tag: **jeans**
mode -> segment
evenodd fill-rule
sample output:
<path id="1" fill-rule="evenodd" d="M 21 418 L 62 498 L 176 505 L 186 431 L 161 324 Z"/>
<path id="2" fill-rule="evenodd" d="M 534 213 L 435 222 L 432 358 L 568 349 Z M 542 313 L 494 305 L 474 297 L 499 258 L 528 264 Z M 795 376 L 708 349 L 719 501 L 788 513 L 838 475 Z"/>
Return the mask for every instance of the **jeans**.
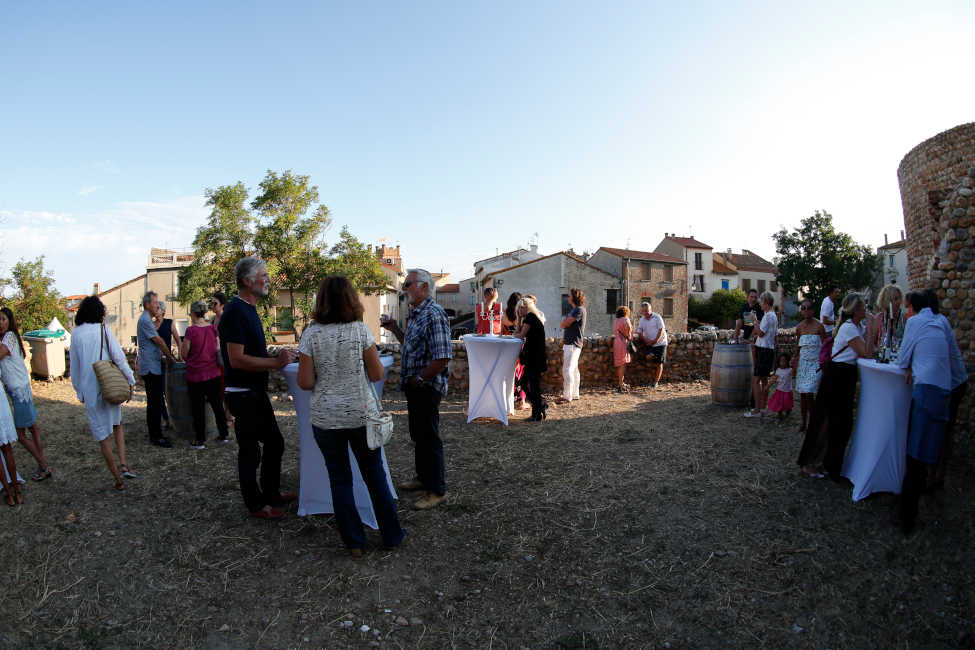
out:
<path id="1" fill-rule="evenodd" d="M 372 450 L 367 447 L 365 427 L 326 430 L 313 426 L 314 436 L 323 456 L 328 472 L 336 521 L 341 538 L 347 548 L 363 549 L 365 545 L 364 529 L 355 504 L 353 488 L 353 476 L 349 455 L 350 445 L 370 496 L 385 547 L 397 547 L 406 535 L 398 520 L 397 509 L 389 487 L 380 449 Z"/>
<path id="2" fill-rule="evenodd" d="M 249 390 L 245 392 L 226 392 L 227 405 L 236 422 L 235 431 L 238 444 L 238 469 L 241 492 L 245 503 L 250 513 L 260 510 L 266 505 L 276 507 L 281 505 L 280 488 L 281 461 L 284 449 L 284 440 L 278 427 L 268 395 L 265 391 Z M 260 485 L 257 480 L 257 470 L 260 465 L 261 472 Z"/>
<path id="3" fill-rule="evenodd" d="M 562 369 L 563 379 L 563 393 L 562 397 L 567 400 L 579 399 L 579 393 L 581 378 L 578 366 L 579 359 L 581 354 L 582 348 L 572 345 L 563 345 L 563 365 Z"/>
<path id="4" fill-rule="evenodd" d="M 405 391 L 408 408 L 408 421 L 411 439 L 415 442 L 415 464 L 416 474 L 426 491 L 441 495 L 446 493 L 443 444 L 439 431 L 439 404 L 443 396 L 438 390 L 427 387 L 414 387 L 406 386 Z"/>
<path id="5" fill-rule="evenodd" d="M 224 441 L 228 436 L 227 422 L 222 403 L 221 378 L 217 377 L 203 382 L 187 381 L 187 385 L 196 442 L 202 444 L 206 438 L 206 422 L 205 411 L 206 403 L 209 402 L 215 418 L 219 434 L 219 438 Z"/>
<path id="6" fill-rule="evenodd" d="M 164 396 L 164 391 L 163 376 L 160 374 L 148 373 L 141 376 L 145 385 L 147 403 L 146 410 L 146 415 L 147 429 L 150 440 L 156 440 L 162 437 L 161 430 L 161 420 Z"/>

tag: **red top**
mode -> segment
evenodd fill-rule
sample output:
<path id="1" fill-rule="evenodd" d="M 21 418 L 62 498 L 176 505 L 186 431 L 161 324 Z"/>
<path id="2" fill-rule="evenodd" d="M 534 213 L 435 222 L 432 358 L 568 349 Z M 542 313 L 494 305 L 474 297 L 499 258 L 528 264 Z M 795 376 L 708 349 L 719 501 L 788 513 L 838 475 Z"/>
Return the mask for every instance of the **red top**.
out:
<path id="1" fill-rule="evenodd" d="M 500 303 L 495 302 L 487 313 L 484 309 L 484 303 L 477 303 L 476 310 L 477 334 L 501 334 L 501 315 L 502 311 Z"/>
<path id="2" fill-rule="evenodd" d="M 221 376 L 221 369 L 217 362 L 217 337 L 216 328 L 212 325 L 188 327 L 184 335 L 184 339 L 190 341 L 190 349 L 186 361 L 186 381 L 203 382 Z"/>

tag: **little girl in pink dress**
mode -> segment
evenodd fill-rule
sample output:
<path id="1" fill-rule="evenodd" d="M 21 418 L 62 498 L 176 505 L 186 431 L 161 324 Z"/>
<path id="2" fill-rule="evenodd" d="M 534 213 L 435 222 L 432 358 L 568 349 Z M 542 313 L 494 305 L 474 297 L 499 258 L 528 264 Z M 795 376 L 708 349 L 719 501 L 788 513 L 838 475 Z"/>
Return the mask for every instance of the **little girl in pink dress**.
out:
<path id="1" fill-rule="evenodd" d="M 780 421 L 788 417 L 794 405 L 793 395 L 794 385 L 794 370 L 791 366 L 791 355 L 784 353 L 779 356 L 777 373 L 777 380 L 776 389 L 768 404 L 768 410 L 777 414 Z"/>

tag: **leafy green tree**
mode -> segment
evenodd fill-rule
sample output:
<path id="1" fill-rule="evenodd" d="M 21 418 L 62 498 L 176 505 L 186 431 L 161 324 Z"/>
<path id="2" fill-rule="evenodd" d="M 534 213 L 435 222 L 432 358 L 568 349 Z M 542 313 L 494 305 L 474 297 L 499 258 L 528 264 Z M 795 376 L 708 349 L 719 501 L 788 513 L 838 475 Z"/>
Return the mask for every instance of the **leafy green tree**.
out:
<path id="1" fill-rule="evenodd" d="M 836 231 L 833 225 L 832 216 L 827 212 L 816 211 L 812 216 L 802 219 L 800 226 L 789 232 L 783 228 L 772 236 L 776 244 L 778 279 L 787 295 L 800 291 L 817 301 L 828 294 L 830 286 L 837 285 L 844 291 L 865 289 L 871 286 L 877 273 L 881 271 L 881 257 L 873 253 L 869 247 L 857 244 L 848 234 Z"/>
<path id="2" fill-rule="evenodd" d="M 745 292 L 738 288 L 730 290 L 718 289 L 706 300 L 701 300 L 693 297 L 689 297 L 688 308 L 689 318 L 698 322 L 720 324 L 737 318 L 739 308 L 747 299 Z"/>
<path id="3" fill-rule="evenodd" d="M 63 299 L 54 286 L 55 281 L 52 273 L 44 268 L 44 255 L 32 261 L 21 260 L 12 268 L 12 282 L 16 289 L 14 296 L 7 302 L 14 313 L 22 332 L 44 328 L 55 317 L 63 318 Z"/>

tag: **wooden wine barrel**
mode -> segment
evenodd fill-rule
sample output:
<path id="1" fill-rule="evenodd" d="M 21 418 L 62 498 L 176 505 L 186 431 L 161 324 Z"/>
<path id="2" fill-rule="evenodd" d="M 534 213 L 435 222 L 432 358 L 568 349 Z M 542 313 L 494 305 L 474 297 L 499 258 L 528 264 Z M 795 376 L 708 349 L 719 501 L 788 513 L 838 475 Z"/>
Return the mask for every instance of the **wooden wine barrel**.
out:
<path id="1" fill-rule="evenodd" d="M 712 400 L 715 405 L 730 406 L 747 406 L 751 393 L 752 361 L 750 345 L 744 344 L 725 344 L 717 343 L 714 348 L 710 373 Z"/>
<path id="2" fill-rule="evenodd" d="M 186 362 L 176 362 L 169 365 L 166 380 L 166 392 L 167 402 L 173 433 L 184 439 L 192 441 L 195 437 L 188 388 L 186 381 Z M 213 412 L 208 402 L 205 407 L 206 419 L 206 437 L 208 438 L 216 435 L 217 430 Z"/>

